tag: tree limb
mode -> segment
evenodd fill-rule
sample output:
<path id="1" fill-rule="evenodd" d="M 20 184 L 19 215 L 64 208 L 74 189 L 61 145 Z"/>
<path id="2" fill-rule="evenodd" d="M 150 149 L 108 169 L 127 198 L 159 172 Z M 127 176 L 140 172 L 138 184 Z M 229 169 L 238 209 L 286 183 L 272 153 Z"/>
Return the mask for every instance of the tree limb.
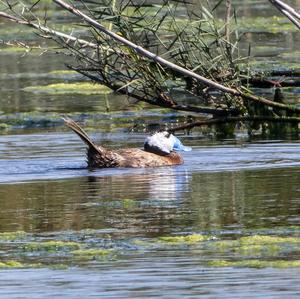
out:
<path id="1" fill-rule="evenodd" d="M 128 40 L 106 28 L 95 20 L 90 17 L 74 7 L 68 4 L 61 0 L 52 0 L 57 4 L 79 17 L 80 17 L 86 22 L 96 28 L 110 37 L 116 41 L 127 46 L 135 51 L 139 55 L 145 57 L 154 61 L 159 64 L 176 71 L 188 77 L 194 78 L 196 80 L 203 83 L 208 86 L 212 87 L 225 93 L 228 93 L 234 96 L 241 97 L 247 100 L 253 101 L 257 103 L 290 111 L 297 113 L 300 113 L 300 108 L 295 106 L 286 105 L 281 103 L 274 102 L 264 98 L 255 96 L 246 91 L 246 93 L 240 90 L 227 87 L 223 85 L 206 78 L 198 74 L 186 69 L 167 60 L 147 50 Z"/>
<path id="2" fill-rule="evenodd" d="M 66 39 L 73 42 L 78 42 L 79 44 L 93 48 L 98 48 L 98 44 L 92 43 L 82 39 L 79 39 L 73 36 L 57 31 L 45 26 L 24 20 L 0 11 L 0 17 L 4 18 L 16 23 L 28 26 L 43 32 L 44 33 L 53 35 L 62 38 Z"/>
<path id="3" fill-rule="evenodd" d="M 231 116 L 233 117 L 228 117 L 212 118 L 204 120 L 194 122 L 184 125 L 178 126 L 167 130 L 171 133 L 177 131 L 189 129 L 196 127 L 206 126 L 220 124 L 229 123 L 253 121 L 254 122 L 265 122 L 286 123 L 292 123 L 296 124 L 300 123 L 300 118 L 294 117 L 282 117 L 262 116 Z"/>

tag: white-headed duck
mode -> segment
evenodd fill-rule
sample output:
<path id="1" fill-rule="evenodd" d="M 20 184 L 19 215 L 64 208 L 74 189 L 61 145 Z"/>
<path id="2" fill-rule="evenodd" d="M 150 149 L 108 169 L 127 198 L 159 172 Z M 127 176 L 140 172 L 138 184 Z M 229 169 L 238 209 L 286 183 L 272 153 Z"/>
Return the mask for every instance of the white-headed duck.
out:
<path id="1" fill-rule="evenodd" d="M 88 146 L 87 155 L 87 159 L 88 167 L 93 168 L 131 167 L 153 167 L 177 165 L 182 164 L 183 160 L 180 154 L 175 151 L 189 151 L 191 148 L 183 146 L 178 138 L 166 131 L 156 133 L 146 138 L 144 145 L 144 149 L 132 148 L 114 150 L 110 150 L 95 144 L 81 127 L 74 121 L 68 118 L 64 118 L 65 124 L 77 134 L 84 142 Z"/>

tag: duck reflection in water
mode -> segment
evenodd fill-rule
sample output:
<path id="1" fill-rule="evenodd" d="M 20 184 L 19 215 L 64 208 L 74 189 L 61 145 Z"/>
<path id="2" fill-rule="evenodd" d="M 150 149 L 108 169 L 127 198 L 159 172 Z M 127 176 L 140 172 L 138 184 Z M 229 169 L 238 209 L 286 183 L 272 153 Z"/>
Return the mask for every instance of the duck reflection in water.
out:
<path id="1" fill-rule="evenodd" d="M 84 195 L 82 196 L 83 200 L 89 200 L 96 205 L 112 201 L 123 201 L 126 194 L 125 198 L 139 202 L 143 205 L 147 205 L 160 206 L 160 203 L 154 203 L 154 201 L 181 201 L 185 199 L 185 195 L 190 189 L 191 180 L 192 178 L 190 173 L 185 167 L 179 168 L 171 167 L 158 167 L 153 169 L 145 168 L 128 173 L 120 172 L 105 173 L 96 171 L 92 172 L 90 176 L 86 177 L 87 184 L 83 191 Z"/>
<path id="2" fill-rule="evenodd" d="M 65 124 L 77 134 L 84 142 L 88 146 L 87 155 L 87 159 L 88 167 L 93 168 L 129 167 L 150 167 L 167 166 L 183 164 L 183 159 L 177 151 L 190 151 L 192 148 L 183 146 L 178 138 L 166 131 L 156 133 L 153 135 L 146 138 L 144 145 L 144 149 L 132 148 L 114 150 L 110 150 L 95 144 L 81 127 L 74 121 L 68 118 L 64 118 Z"/>

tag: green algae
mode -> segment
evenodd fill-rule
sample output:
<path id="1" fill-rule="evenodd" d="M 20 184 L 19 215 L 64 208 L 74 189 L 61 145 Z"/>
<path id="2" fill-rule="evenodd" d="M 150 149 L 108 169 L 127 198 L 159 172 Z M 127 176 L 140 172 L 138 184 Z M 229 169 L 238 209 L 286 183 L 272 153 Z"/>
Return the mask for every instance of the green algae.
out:
<path id="1" fill-rule="evenodd" d="M 21 240 L 25 238 L 26 238 L 27 234 L 23 231 L 17 231 L 13 232 L 4 232 L 0 233 L 0 241 L 12 241 Z"/>
<path id="2" fill-rule="evenodd" d="M 257 245 L 252 245 L 242 246 L 235 248 L 234 252 L 240 254 L 238 255 L 247 256 L 257 256 L 261 257 L 262 256 L 273 257 L 278 256 L 278 255 L 282 249 L 280 246 L 276 245 L 263 245 L 255 244 Z"/>
<path id="3" fill-rule="evenodd" d="M 291 32 L 295 32 L 299 29 L 295 26 L 284 17 L 274 16 L 271 17 L 243 17 L 239 18 L 238 23 L 238 30 L 241 32 L 261 32 L 276 33 Z"/>
<path id="4" fill-rule="evenodd" d="M 280 236 L 260 235 L 255 235 L 251 236 L 246 236 L 239 238 L 235 240 L 219 240 L 211 242 L 208 247 L 212 252 L 214 251 L 222 253 L 230 254 L 237 257 L 238 256 L 255 258 L 275 258 L 288 253 L 296 250 L 298 253 L 298 248 L 300 241 L 300 237 L 284 237 Z"/>
<path id="5" fill-rule="evenodd" d="M 99 84 L 95 84 L 87 82 L 76 82 L 74 83 L 59 83 L 46 85 L 34 86 L 29 86 L 24 88 L 24 91 L 36 93 L 57 94 L 57 95 L 62 94 L 83 94 L 87 95 L 100 94 L 108 94 L 112 92 L 110 89 L 105 86 Z"/>
<path id="6" fill-rule="evenodd" d="M 243 250 L 247 250 L 247 246 L 249 248 L 262 248 L 262 246 L 274 246 L 282 244 L 299 244 L 300 242 L 300 238 L 298 237 L 283 237 L 279 236 L 259 235 L 254 235 L 252 236 L 248 236 L 242 237 L 236 240 L 219 240 L 212 243 L 212 246 L 217 249 L 222 250 L 226 250 L 236 248 L 242 248 Z M 276 248 L 278 247 L 274 247 L 274 249 Z"/>
<path id="7" fill-rule="evenodd" d="M 23 245 L 22 248 L 25 251 L 46 251 L 51 252 L 69 250 L 76 250 L 81 248 L 81 244 L 74 242 L 54 241 L 45 241 L 43 242 L 31 242 Z"/>
<path id="8" fill-rule="evenodd" d="M 9 125 L 8 125 L 4 123 L 0 123 L 0 131 L 4 131 L 9 129 Z"/>
<path id="9" fill-rule="evenodd" d="M 216 260 L 208 262 L 208 265 L 212 267 L 235 267 L 252 268 L 256 268 L 260 269 L 265 268 L 282 268 L 280 269 L 287 268 L 300 267 L 300 260 L 289 261 L 283 260 L 266 261 L 262 260 L 255 259 L 253 260 L 232 261 L 220 260 Z"/>
<path id="10" fill-rule="evenodd" d="M 40 268 L 44 266 L 40 263 L 24 263 L 17 261 L 13 260 L 9 260 L 7 261 L 1 261 L 0 264 L 0 269 L 10 269 L 27 268 Z"/>
<path id="11" fill-rule="evenodd" d="M 0 268 L 23 268 L 24 266 L 23 264 L 17 261 L 9 260 L 11 261 L 1 262 L 0 263 Z"/>
<path id="12" fill-rule="evenodd" d="M 193 244 L 209 240 L 212 237 L 208 236 L 199 234 L 191 234 L 193 235 L 181 236 L 162 236 L 157 238 L 158 241 L 170 244 L 175 244 L 173 245 L 180 244 Z"/>
<path id="13" fill-rule="evenodd" d="M 286 243 L 293 244 L 300 244 L 300 237 L 282 237 L 278 236 L 260 235 L 255 235 L 251 236 L 241 237 L 239 240 L 240 244 L 245 245 L 268 245 L 281 243 L 288 244 Z"/>
<path id="14" fill-rule="evenodd" d="M 137 203 L 136 202 L 135 200 L 129 199 L 123 199 L 122 202 L 123 208 L 128 209 L 135 207 Z"/>
<path id="15" fill-rule="evenodd" d="M 115 252 L 115 250 L 113 249 L 100 249 L 96 248 L 98 249 L 81 249 L 72 251 L 71 254 L 73 254 L 77 261 L 97 260 L 101 260 L 112 256 Z"/>

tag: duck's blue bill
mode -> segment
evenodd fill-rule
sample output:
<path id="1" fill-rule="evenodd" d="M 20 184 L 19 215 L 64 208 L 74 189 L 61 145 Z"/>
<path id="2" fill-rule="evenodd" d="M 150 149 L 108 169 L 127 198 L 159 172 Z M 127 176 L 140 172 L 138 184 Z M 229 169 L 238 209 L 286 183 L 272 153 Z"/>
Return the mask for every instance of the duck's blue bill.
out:
<path id="1" fill-rule="evenodd" d="M 193 149 L 190 147 L 184 146 L 178 138 L 174 136 L 174 140 L 175 140 L 173 148 L 173 150 L 178 151 L 190 151 Z"/>

